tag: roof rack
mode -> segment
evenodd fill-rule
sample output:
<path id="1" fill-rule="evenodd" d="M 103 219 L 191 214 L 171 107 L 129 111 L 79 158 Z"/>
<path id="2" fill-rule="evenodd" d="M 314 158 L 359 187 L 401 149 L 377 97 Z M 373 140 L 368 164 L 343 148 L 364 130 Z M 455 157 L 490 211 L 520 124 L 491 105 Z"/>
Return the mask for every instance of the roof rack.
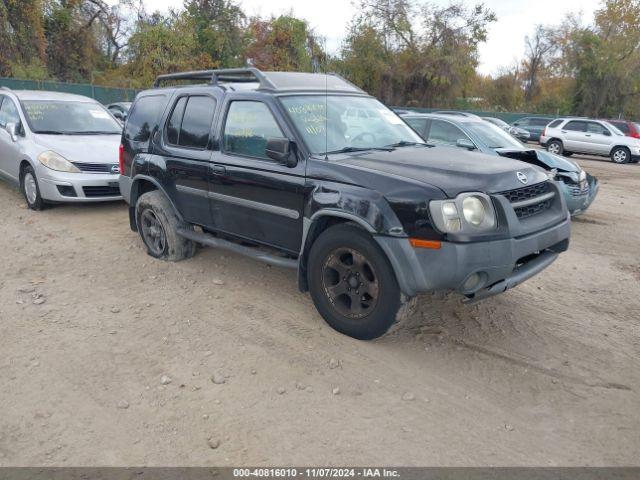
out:
<path id="1" fill-rule="evenodd" d="M 260 88 L 267 89 L 276 89 L 276 87 L 261 71 L 255 68 L 234 68 L 230 69 L 222 69 L 184 72 L 162 75 L 158 76 L 153 84 L 154 88 L 158 88 L 162 82 L 173 80 L 203 80 L 213 85 L 218 85 L 222 82 L 244 83 L 247 82 L 259 82 Z"/>

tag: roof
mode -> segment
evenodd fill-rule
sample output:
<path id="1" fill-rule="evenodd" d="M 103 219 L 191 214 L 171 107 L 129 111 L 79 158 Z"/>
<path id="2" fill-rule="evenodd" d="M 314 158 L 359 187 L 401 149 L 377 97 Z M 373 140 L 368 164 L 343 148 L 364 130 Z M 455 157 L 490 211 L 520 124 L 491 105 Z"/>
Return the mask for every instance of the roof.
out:
<path id="1" fill-rule="evenodd" d="M 35 90 L 10 90 L 10 92 L 17 96 L 18 99 L 22 101 L 37 100 L 60 101 L 67 101 L 86 102 L 97 103 L 94 99 L 85 96 L 59 92 Z"/>
<path id="2" fill-rule="evenodd" d="M 365 92 L 343 78 L 336 74 L 330 73 L 282 72 L 264 72 L 254 68 L 240 68 L 236 69 L 224 69 L 174 73 L 157 77 L 153 87 L 158 88 L 163 82 L 174 81 L 203 81 L 207 84 L 233 90 L 240 89 L 244 90 L 251 89 L 261 91 L 268 91 L 276 93 L 287 92 L 300 92 L 319 91 L 365 94 Z"/>
<path id="3" fill-rule="evenodd" d="M 466 123 L 478 123 L 479 120 L 483 120 L 479 117 L 474 117 L 462 116 L 447 114 L 426 113 L 416 112 L 412 112 L 407 114 L 400 114 L 401 117 L 426 118 L 432 118 L 444 120 L 451 122 Z"/>

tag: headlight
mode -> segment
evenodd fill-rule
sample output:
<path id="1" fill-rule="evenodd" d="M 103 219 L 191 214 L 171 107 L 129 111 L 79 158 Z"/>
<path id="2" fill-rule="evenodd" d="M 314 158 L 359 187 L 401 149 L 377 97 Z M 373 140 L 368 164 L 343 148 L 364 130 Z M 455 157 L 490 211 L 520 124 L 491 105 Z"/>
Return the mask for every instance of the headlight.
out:
<path id="1" fill-rule="evenodd" d="M 80 173 L 79 169 L 65 158 L 53 151 L 45 151 L 38 156 L 39 162 L 48 168 L 53 170 L 58 171 L 70 173 Z"/>
<path id="2" fill-rule="evenodd" d="M 586 171 L 582 170 L 581 170 L 579 174 L 579 181 L 581 182 L 586 180 L 587 176 Z"/>
<path id="3" fill-rule="evenodd" d="M 494 229 L 496 226 L 495 212 L 491 200 L 486 194 L 480 193 L 463 193 L 453 200 L 432 201 L 429 205 L 430 211 L 434 224 L 438 230 L 444 233 L 478 233 Z"/>

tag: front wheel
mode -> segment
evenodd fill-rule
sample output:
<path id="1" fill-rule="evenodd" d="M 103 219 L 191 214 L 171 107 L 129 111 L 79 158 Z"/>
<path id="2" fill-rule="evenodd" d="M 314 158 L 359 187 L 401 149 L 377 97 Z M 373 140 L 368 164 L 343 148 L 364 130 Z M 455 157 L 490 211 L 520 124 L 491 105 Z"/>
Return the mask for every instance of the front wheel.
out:
<path id="1" fill-rule="evenodd" d="M 20 188 L 29 208 L 33 210 L 41 210 L 45 207 L 45 203 L 41 195 L 36 175 L 34 169 L 28 164 L 23 171 L 20 180 Z"/>
<path id="2" fill-rule="evenodd" d="M 628 163 L 631 159 L 631 155 L 629 149 L 625 147 L 617 147 L 612 150 L 611 155 L 611 160 L 615 163 L 621 164 Z"/>
<path id="3" fill-rule="evenodd" d="M 564 150 L 562 142 L 558 140 L 553 140 L 548 143 L 547 148 L 547 149 L 550 153 L 558 155 L 562 155 Z"/>
<path id="4" fill-rule="evenodd" d="M 169 261 L 177 261 L 192 257 L 195 253 L 196 246 L 194 242 L 178 235 L 177 230 L 182 224 L 170 203 L 163 193 L 157 190 L 145 193 L 138 199 L 136 206 L 136 222 L 138 230 L 150 256 Z"/>
<path id="5" fill-rule="evenodd" d="M 401 304 L 401 294 L 392 268 L 386 256 L 370 235 L 358 227 L 350 225 L 337 225 L 323 232 L 314 243 L 309 254 L 308 269 L 308 281 L 311 296 L 317 309 L 328 324 L 338 331 L 357 339 L 367 340 L 376 338 L 384 334 L 395 321 Z"/>

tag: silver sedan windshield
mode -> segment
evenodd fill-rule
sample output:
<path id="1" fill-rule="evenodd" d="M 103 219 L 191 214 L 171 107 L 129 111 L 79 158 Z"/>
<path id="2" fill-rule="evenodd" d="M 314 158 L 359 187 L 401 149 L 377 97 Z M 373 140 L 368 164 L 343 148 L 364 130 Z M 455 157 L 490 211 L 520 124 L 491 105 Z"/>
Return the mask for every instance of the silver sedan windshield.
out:
<path id="1" fill-rule="evenodd" d="M 79 135 L 84 134 L 121 134 L 122 128 L 106 109 L 97 103 L 70 101 L 23 101 L 24 109 L 29 126 L 34 133 Z"/>

